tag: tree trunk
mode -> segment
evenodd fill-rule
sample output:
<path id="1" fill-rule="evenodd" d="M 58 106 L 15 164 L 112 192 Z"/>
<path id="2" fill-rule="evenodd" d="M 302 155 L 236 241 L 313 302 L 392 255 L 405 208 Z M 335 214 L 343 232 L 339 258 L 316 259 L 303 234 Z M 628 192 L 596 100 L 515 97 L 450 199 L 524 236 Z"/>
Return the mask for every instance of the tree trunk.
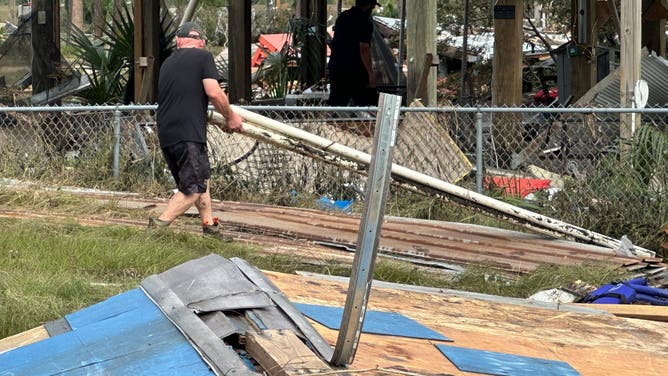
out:
<path id="1" fill-rule="evenodd" d="M 70 13 L 72 25 L 73 25 L 80 29 L 83 29 L 83 0 L 71 0 L 71 6 Z"/>
<path id="2" fill-rule="evenodd" d="M 93 18 L 94 32 L 95 36 L 100 37 L 103 35 L 103 31 L 105 27 L 105 15 L 102 0 L 93 0 Z"/>

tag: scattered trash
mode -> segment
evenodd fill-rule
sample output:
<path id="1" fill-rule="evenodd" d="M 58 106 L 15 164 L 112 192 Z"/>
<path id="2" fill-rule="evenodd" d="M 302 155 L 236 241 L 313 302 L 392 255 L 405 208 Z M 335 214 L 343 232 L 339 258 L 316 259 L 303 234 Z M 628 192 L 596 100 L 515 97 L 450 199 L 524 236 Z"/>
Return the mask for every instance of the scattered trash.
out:
<path id="1" fill-rule="evenodd" d="M 655 305 L 668 306 L 668 290 L 647 286 L 647 278 L 636 278 L 622 282 L 606 284 L 593 291 L 583 299 L 582 303 L 605 304 L 626 304 L 641 303 Z"/>
<path id="2" fill-rule="evenodd" d="M 552 303 L 570 303 L 574 302 L 577 298 L 574 294 L 557 288 L 552 289 L 540 291 L 534 294 L 529 297 L 530 300 Z"/>
<path id="3" fill-rule="evenodd" d="M 321 196 L 316 202 L 317 207 L 322 210 L 344 212 L 342 213 L 351 214 L 352 212 L 352 208 L 353 200 L 335 200 L 328 196 Z"/>
<path id="4" fill-rule="evenodd" d="M 561 189 L 552 187 L 553 188 L 548 188 L 541 191 L 544 192 L 546 196 L 548 201 L 552 201 L 556 195 Z M 539 195 L 537 195 L 535 191 L 524 196 L 524 200 L 531 201 L 536 201 L 539 199 Z"/>

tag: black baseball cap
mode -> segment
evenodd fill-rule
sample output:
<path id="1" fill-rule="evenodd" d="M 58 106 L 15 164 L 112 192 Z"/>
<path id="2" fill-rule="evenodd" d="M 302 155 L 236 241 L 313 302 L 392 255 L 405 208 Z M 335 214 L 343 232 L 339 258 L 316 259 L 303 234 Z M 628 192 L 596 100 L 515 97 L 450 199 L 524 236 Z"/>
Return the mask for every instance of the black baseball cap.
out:
<path id="1" fill-rule="evenodd" d="M 176 36 L 179 37 L 185 38 L 189 37 L 193 37 L 192 32 L 196 32 L 201 40 L 205 37 L 201 27 L 195 22 L 185 22 L 178 28 Z"/>

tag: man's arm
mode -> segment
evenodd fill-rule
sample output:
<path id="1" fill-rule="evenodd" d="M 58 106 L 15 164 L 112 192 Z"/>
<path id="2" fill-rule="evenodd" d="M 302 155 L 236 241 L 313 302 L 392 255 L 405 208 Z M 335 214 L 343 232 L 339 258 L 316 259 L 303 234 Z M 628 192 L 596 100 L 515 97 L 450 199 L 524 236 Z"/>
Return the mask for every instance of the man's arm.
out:
<path id="1" fill-rule="evenodd" d="M 360 42 L 359 44 L 360 54 L 363 64 L 367 72 L 368 78 L 368 87 L 376 87 L 375 76 L 373 66 L 371 58 L 371 52 L 370 43 Z"/>
<path id="2" fill-rule="evenodd" d="M 213 104 L 214 108 L 226 118 L 226 127 L 225 131 L 230 132 L 243 132 L 242 118 L 232 110 L 228 98 L 218 84 L 217 80 L 210 78 L 206 78 L 202 80 L 205 91 L 211 103 Z"/>

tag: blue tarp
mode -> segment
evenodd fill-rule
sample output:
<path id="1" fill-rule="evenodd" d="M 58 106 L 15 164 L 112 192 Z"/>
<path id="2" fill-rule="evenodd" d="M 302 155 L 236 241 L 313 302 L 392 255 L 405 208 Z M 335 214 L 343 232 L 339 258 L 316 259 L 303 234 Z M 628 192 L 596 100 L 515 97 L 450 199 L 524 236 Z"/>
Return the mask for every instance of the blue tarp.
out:
<path id="1" fill-rule="evenodd" d="M 473 372 L 493 375 L 532 376 L 579 376 L 580 374 L 567 363 L 560 361 L 549 360 L 503 353 L 456 347 L 442 344 L 435 345 L 459 370 L 467 372 Z"/>
<path id="2" fill-rule="evenodd" d="M 138 288 L 116 296 L 72 314 L 65 316 L 73 330 L 50 338 L 0 354 L 0 376 L 19 375 L 156 375 L 167 376 L 171 375 L 210 376 L 214 374 L 187 340 L 150 299 Z"/>
<path id="3" fill-rule="evenodd" d="M 375 311 L 367 311 L 364 320 L 362 327 L 362 332 L 367 333 L 417 338 L 451 341 L 450 339 L 439 333 L 432 330 L 413 320 L 398 313 Z M 293 304 L 305 315 L 331 329 L 338 330 L 340 326 L 344 308 L 327 306 L 304 304 Z"/>

